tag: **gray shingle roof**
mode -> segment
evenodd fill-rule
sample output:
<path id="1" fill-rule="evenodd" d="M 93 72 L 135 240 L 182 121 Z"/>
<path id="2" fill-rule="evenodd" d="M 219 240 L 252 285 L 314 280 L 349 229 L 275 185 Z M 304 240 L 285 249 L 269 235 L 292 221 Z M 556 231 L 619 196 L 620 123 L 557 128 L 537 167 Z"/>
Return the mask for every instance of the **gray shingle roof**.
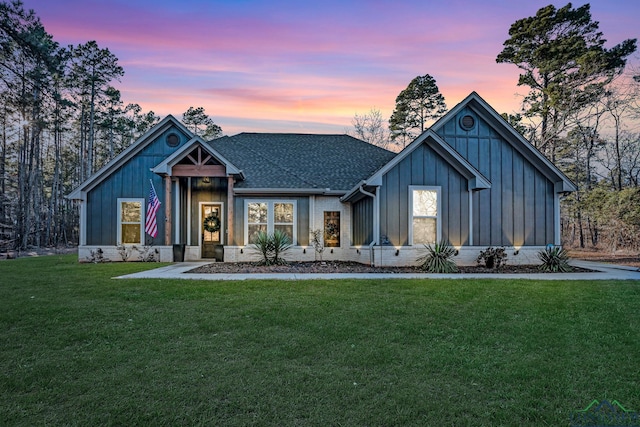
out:
<path id="1" fill-rule="evenodd" d="M 349 190 L 362 180 L 366 179 L 392 159 L 396 154 L 347 135 L 252 133 L 242 133 L 231 137 L 224 137 L 208 142 L 212 147 L 244 172 L 246 180 L 236 182 L 236 188 L 326 189 L 345 191 Z"/>

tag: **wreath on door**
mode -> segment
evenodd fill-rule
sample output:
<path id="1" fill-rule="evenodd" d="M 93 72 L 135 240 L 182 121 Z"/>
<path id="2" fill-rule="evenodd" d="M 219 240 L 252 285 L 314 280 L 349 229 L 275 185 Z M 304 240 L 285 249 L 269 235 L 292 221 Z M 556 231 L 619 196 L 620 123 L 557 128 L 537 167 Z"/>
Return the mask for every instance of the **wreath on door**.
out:
<path id="1" fill-rule="evenodd" d="M 204 224 L 203 225 L 205 230 L 212 233 L 216 232 L 220 230 L 220 220 L 217 215 L 214 214 L 214 213 L 210 213 L 204 220 Z"/>

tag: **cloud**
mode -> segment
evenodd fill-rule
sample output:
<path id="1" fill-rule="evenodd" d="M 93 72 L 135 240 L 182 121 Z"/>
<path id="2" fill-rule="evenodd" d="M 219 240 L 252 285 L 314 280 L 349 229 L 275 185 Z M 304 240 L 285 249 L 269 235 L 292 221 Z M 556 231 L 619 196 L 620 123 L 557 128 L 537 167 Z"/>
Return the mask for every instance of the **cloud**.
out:
<path id="1" fill-rule="evenodd" d="M 237 127 L 241 120 L 254 130 L 261 124 L 303 123 L 305 127 L 316 125 L 321 130 L 349 127 L 354 114 L 377 107 L 385 117 L 391 114 L 397 94 L 417 75 L 432 74 L 450 107 L 475 90 L 500 112 L 519 110 L 520 99 L 514 94 L 527 91 L 516 86 L 518 71 L 515 66 L 494 63 L 511 24 L 520 18 L 532 15 L 549 2 L 538 0 L 524 3 L 515 9 L 509 0 L 489 0 L 482 2 L 451 0 L 445 2 L 362 0 L 327 0 L 320 2 L 241 0 L 230 2 L 203 0 L 169 1 L 165 0 L 25 0 L 25 6 L 34 8 L 48 31 L 62 44 L 76 44 L 94 40 L 114 53 L 125 70 L 120 89 L 126 102 L 137 102 L 146 110 L 179 115 L 190 106 L 204 106 L 208 114 Z M 640 6 L 620 0 L 593 0 L 592 12 L 611 41 L 620 42 L 625 34 L 635 34 L 635 25 L 629 17 L 638 15 Z"/>

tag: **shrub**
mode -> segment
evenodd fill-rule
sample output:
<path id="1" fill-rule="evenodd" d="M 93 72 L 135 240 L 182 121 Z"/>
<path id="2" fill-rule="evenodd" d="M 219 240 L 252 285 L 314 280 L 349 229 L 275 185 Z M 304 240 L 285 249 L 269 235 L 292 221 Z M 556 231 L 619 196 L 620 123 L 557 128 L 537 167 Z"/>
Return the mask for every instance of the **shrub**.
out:
<path id="1" fill-rule="evenodd" d="M 448 243 L 444 241 L 440 241 L 439 243 L 435 243 L 433 246 L 429 245 L 424 245 L 427 250 L 426 254 L 419 257 L 417 260 L 421 268 L 431 273 L 454 273 L 458 271 L 458 269 L 455 263 L 451 258 L 455 255 L 455 249 Z"/>
<path id="2" fill-rule="evenodd" d="M 311 238 L 311 243 L 314 248 L 316 255 L 315 254 L 316 261 L 319 255 L 320 261 L 322 261 L 322 255 L 325 249 L 324 244 L 323 232 L 320 228 L 315 230 L 310 230 Z"/>
<path id="3" fill-rule="evenodd" d="M 262 259 L 258 262 L 262 265 L 270 265 L 271 254 L 272 250 L 271 247 L 272 243 L 269 235 L 265 232 L 259 232 L 255 238 L 253 242 L 253 247 L 260 255 Z"/>
<path id="4" fill-rule="evenodd" d="M 138 260 L 142 262 L 159 262 L 159 251 L 151 245 L 146 245 L 141 248 L 133 246 L 138 252 Z"/>
<path id="5" fill-rule="evenodd" d="M 507 255 L 504 247 L 495 248 L 489 247 L 483 251 L 481 251 L 476 259 L 477 264 L 479 265 L 484 263 L 485 267 L 491 269 L 499 269 L 501 266 L 506 265 Z"/>
<path id="6" fill-rule="evenodd" d="M 280 256 L 291 248 L 291 241 L 287 234 L 277 229 L 271 236 L 272 244 L 272 256 L 271 263 L 277 265 L 286 264 L 286 260 Z"/>
<path id="7" fill-rule="evenodd" d="M 86 257 L 87 261 L 93 263 L 105 263 L 110 261 L 109 259 L 104 257 L 104 253 L 102 249 L 98 247 L 95 251 L 93 250 L 90 251 L 90 256 Z"/>
<path id="8" fill-rule="evenodd" d="M 117 251 L 121 257 L 123 262 L 127 262 L 132 254 L 133 250 L 137 250 L 138 249 L 134 246 L 136 245 L 131 246 L 127 246 L 123 244 L 119 244 L 116 248 Z"/>
<path id="9" fill-rule="evenodd" d="M 561 247 L 555 246 L 549 246 L 544 250 L 538 251 L 538 256 L 542 263 L 538 268 L 542 271 L 549 272 L 568 272 L 572 271 L 572 267 L 568 264 L 569 258 L 567 251 Z"/>
<path id="10" fill-rule="evenodd" d="M 264 232 L 259 232 L 253 243 L 254 248 L 260 255 L 261 259 L 258 264 L 265 265 L 279 265 L 287 263 L 281 255 L 291 247 L 291 243 L 289 237 L 284 233 L 278 230 L 276 230 L 273 234 L 269 235 Z"/>

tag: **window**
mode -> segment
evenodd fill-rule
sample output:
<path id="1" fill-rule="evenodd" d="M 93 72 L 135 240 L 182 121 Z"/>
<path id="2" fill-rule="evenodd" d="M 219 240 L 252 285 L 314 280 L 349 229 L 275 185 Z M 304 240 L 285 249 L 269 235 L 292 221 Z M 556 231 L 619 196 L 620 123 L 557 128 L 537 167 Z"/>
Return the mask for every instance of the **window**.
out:
<path id="1" fill-rule="evenodd" d="M 117 240 L 118 244 L 142 244 L 144 225 L 144 209 L 145 203 L 144 199 L 118 199 L 118 233 Z"/>
<path id="2" fill-rule="evenodd" d="M 468 131 L 472 130 L 475 126 L 475 120 L 473 116 L 469 115 L 465 115 L 459 119 L 460 126 L 463 130 Z"/>
<path id="3" fill-rule="evenodd" d="M 409 188 L 410 194 L 410 244 L 433 244 L 440 240 L 441 230 L 441 226 L 438 217 L 440 213 L 440 187 L 418 187 L 412 186 Z"/>
<path id="4" fill-rule="evenodd" d="M 253 242 L 256 236 L 261 232 L 267 232 L 268 224 L 268 218 L 267 203 L 257 203 L 253 202 L 247 204 L 247 223 L 248 229 L 247 234 L 248 238 L 248 242 Z"/>
<path id="5" fill-rule="evenodd" d="M 245 216 L 246 220 L 245 239 L 245 244 L 252 243 L 259 232 L 265 232 L 270 234 L 278 230 L 288 235 L 292 243 L 296 244 L 297 235 L 296 230 L 296 201 L 267 201 L 247 200 L 245 203 Z"/>
<path id="6" fill-rule="evenodd" d="M 273 221 L 274 225 L 273 227 L 274 231 L 278 230 L 289 236 L 291 242 L 293 242 L 294 232 L 294 207 L 293 203 L 286 203 L 278 202 L 280 203 L 273 203 L 274 219 Z"/>
<path id="7" fill-rule="evenodd" d="M 180 140 L 179 136 L 175 133 L 170 133 L 166 138 L 166 144 L 170 147 L 176 147 L 180 144 Z"/>
<path id="8" fill-rule="evenodd" d="M 340 247 L 340 211 L 324 211 L 324 241 L 326 247 Z"/>

